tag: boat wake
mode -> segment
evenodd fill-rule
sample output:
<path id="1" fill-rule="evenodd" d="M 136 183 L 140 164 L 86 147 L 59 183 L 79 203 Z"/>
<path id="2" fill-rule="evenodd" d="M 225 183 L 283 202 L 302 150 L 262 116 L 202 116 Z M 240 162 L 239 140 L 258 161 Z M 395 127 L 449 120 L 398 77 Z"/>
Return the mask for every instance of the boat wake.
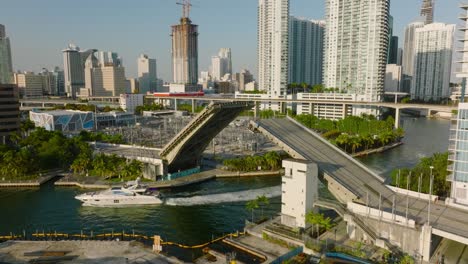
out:
<path id="1" fill-rule="evenodd" d="M 196 196 L 181 198 L 168 198 L 165 203 L 166 205 L 175 206 L 188 206 L 197 205 L 216 204 L 221 203 L 240 202 L 253 200 L 260 196 L 264 195 L 268 198 L 276 197 L 281 196 L 281 185 L 272 187 L 257 189 L 226 193 L 205 195 Z"/>

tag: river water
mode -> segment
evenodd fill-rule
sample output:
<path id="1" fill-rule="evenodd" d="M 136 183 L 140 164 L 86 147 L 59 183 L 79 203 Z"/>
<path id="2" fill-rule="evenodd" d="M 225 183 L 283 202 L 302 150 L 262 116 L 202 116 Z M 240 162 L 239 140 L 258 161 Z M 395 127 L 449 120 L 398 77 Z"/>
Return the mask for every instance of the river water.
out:
<path id="1" fill-rule="evenodd" d="M 280 187 L 281 179 L 277 177 L 259 177 L 242 179 L 221 179 L 162 193 L 168 198 L 167 204 L 153 207 L 127 208 L 102 208 L 82 207 L 74 196 L 84 191 L 76 188 L 55 188 L 52 184 L 44 186 L 39 189 L 0 190 L 0 235 L 6 235 L 10 233 L 22 234 L 23 230 L 29 233 L 39 231 L 72 233 L 89 232 L 100 233 L 121 232 L 154 235 L 161 235 L 164 240 L 187 244 L 199 244 L 226 233 L 234 232 L 243 228 L 245 219 L 249 219 L 252 215 L 245 208 L 245 201 L 264 194 L 270 197 L 270 205 L 264 209 L 265 216 L 272 216 L 280 211 Z M 360 159 L 380 174 L 387 175 L 393 168 L 415 165 L 421 157 L 437 152 L 446 151 L 448 146 L 449 121 L 420 118 L 403 118 L 403 126 L 406 131 L 404 145 L 389 151 Z M 184 252 L 174 248 L 169 248 L 169 252 L 187 260 L 191 259 L 190 253 Z M 257 209 L 255 217 L 260 217 L 261 212 Z"/>

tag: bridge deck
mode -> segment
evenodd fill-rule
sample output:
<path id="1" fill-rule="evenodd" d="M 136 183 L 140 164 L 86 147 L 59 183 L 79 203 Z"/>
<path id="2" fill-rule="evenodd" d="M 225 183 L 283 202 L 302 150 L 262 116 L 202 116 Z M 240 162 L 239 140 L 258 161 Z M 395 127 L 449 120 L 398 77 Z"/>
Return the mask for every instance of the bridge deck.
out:
<path id="1" fill-rule="evenodd" d="M 402 216 L 406 216 L 406 207 L 407 197 L 404 195 L 396 194 L 383 183 L 376 174 L 362 167 L 359 162 L 351 158 L 343 152 L 338 150 L 331 144 L 321 139 L 319 135 L 307 129 L 305 129 L 295 121 L 288 119 L 269 119 L 259 121 L 258 125 L 269 132 L 279 140 L 307 159 L 316 162 L 319 166 L 320 170 L 326 173 L 339 182 L 352 192 L 359 195 L 361 204 L 365 201 L 368 193 L 369 195 L 369 205 L 374 208 L 378 208 L 379 200 L 379 194 L 382 194 L 382 211 L 392 212 L 392 201 L 394 196 L 396 202 L 395 213 Z M 468 211 L 466 211 L 446 206 L 443 202 L 431 203 L 431 224 L 434 228 L 457 235 L 463 238 L 468 238 Z M 428 201 L 410 197 L 408 198 L 409 206 L 408 215 L 410 219 L 414 219 L 420 225 L 424 224 L 427 220 L 427 211 Z"/>

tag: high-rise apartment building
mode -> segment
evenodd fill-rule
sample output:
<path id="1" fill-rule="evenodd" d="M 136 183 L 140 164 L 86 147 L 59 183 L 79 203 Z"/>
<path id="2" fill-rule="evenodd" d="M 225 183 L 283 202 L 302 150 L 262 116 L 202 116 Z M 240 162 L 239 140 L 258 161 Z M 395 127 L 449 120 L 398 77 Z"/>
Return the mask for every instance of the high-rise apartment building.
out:
<path id="1" fill-rule="evenodd" d="M 0 84 L 0 143 L 5 144 L 9 136 L 14 132 L 19 131 L 20 126 L 19 103 L 19 98 L 17 86 L 14 84 Z"/>
<path id="2" fill-rule="evenodd" d="M 451 188 L 450 197 L 448 200 L 449 203 L 453 203 L 468 206 L 468 152 L 468 103 L 460 103 L 458 107 L 458 112 L 450 129 L 449 160 L 453 164 L 448 166 L 449 175 L 447 180 L 451 182 Z"/>
<path id="3" fill-rule="evenodd" d="M 462 32 L 461 35 L 462 37 L 458 39 L 461 43 L 461 48 L 458 49 L 460 58 L 458 62 L 459 68 L 456 73 L 456 77 L 463 79 L 462 84 L 465 86 L 461 88 L 462 96 L 464 100 L 466 93 L 466 78 L 468 78 L 468 30 L 466 30 L 468 27 L 468 4 L 461 4 L 460 6 L 464 14 L 459 16 L 459 17 L 462 22 L 462 26 L 458 29 Z"/>
<path id="4" fill-rule="evenodd" d="M 138 69 L 139 89 L 140 93 L 145 94 L 148 92 L 155 92 L 157 87 L 157 68 L 156 59 L 151 59 L 147 54 L 141 54 L 137 60 L 138 64 Z"/>
<path id="5" fill-rule="evenodd" d="M 442 23 L 432 23 L 416 29 L 415 36 L 415 48 L 414 69 L 410 94 L 412 99 L 427 101 L 439 101 L 448 98 L 450 94 L 449 86 L 450 82 L 454 31 L 456 26 Z"/>
<path id="6" fill-rule="evenodd" d="M 13 77 L 12 58 L 11 53 L 10 40 L 6 35 L 5 25 L 0 24 L 0 84 L 12 84 L 13 82 Z"/>
<path id="7" fill-rule="evenodd" d="M 389 13 L 390 0 L 326 0 L 326 16 L 324 68 L 324 86 L 338 88 L 343 91 L 360 95 L 365 101 L 380 101 L 383 95 L 389 39 L 388 41 Z"/>
<path id="8" fill-rule="evenodd" d="M 323 47 L 324 41 L 325 21 L 321 21 L 313 20 L 291 16 L 289 23 L 289 74 L 288 72 L 289 79 L 288 83 L 305 83 L 313 85 L 318 84 L 322 84 L 323 62 Z"/>
<path id="9" fill-rule="evenodd" d="M 426 24 L 430 24 L 434 22 L 433 20 L 434 16 L 434 9 L 435 1 L 433 0 L 423 0 L 423 1 L 420 13 L 424 20 L 425 25 Z"/>
<path id="10" fill-rule="evenodd" d="M 289 42 L 288 38 L 289 30 L 289 0 L 259 0 L 258 9 L 258 69 L 259 89 L 266 91 L 270 96 L 275 97 L 286 95 L 287 85 L 289 80 L 288 76 Z"/>
<path id="11" fill-rule="evenodd" d="M 404 43 L 404 47 L 402 59 L 403 80 L 402 87 L 402 91 L 409 93 L 411 90 L 412 78 L 414 74 L 414 70 L 415 46 L 415 41 L 416 29 L 424 26 L 424 22 L 413 22 L 406 26 L 405 30 Z"/>

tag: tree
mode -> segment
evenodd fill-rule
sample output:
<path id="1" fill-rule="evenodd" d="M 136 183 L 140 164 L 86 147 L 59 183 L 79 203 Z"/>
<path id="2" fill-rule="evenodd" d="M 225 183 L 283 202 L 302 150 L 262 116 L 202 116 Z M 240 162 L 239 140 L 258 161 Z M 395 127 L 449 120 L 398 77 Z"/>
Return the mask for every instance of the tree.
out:
<path id="1" fill-rule="evenodd" d="M 264 206 L 268 206 L 269 204 L 269 199 L 264 195 L 260 196 L 257 196 L 256 202 L 257 200 L 257 202 L 261 208 L 262 216 L 262 220 L 264 216 Z"/>
<path id="2" fill-rule="evenodd" d="M 306 214 L 306 223 L 308 223 L 312 225 L 317 225 L 315 226 L 321 227 L 328 231 L 329 230 L 333 227 L 332 221 L 331 218 L 327 217 L 326 218 L 323 214 L 317 213 L 313 213 L 315 212 L 311 211 Z"/>
<path id="3" fill-rule="evenodd" d="M 251 211 L 252 217 L 252 222 L 254 222 L 254 210 L 259 208 L 259 204 L 258 204 L 257 200 L 252 200 L 246 203 L 246 209 L 250 211 Z"/>

